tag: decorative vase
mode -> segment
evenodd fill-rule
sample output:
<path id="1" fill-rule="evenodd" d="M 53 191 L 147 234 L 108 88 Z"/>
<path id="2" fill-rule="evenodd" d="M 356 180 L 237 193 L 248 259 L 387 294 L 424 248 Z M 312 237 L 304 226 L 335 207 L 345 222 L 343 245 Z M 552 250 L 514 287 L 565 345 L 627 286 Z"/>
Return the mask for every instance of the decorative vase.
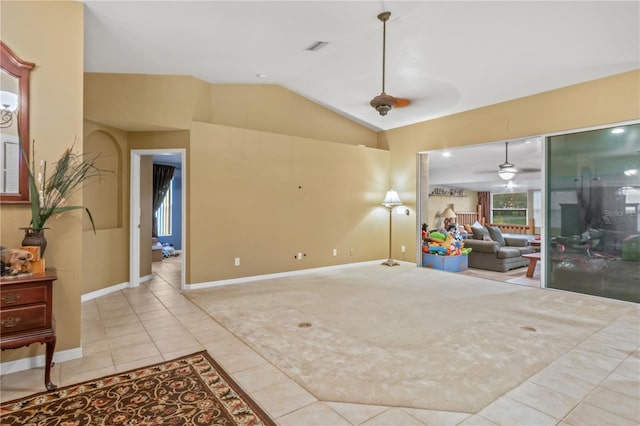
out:
<path id="1" fill-rule="evenodd" d="M 47 245 L 47 241 L 44 234 L 44 230 L 49 228 L 19 228 L 25 230 L 25 235 L 22 241 L 22 246 L 36 246 L 40 247 L 40 257 L 43 257 Z"/>

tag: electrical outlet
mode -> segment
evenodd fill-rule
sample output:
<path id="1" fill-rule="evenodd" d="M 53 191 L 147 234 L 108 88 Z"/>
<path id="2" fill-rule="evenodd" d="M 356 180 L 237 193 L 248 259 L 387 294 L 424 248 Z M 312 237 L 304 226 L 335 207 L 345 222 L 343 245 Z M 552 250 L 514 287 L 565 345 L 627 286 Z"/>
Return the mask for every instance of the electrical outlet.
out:
<path id="1" fill-rule="evenodd" d="M 240 258 L 238 257 L 236 257 L 234 261 L 234 265 L 236 266 L 240 266 Z"/>
<path id="2" fill-rule="evenodd" d="M 332 253 L 334 257 L 337 256 L 337 249 L 334 248 L 333 251 L 333 253 Z"/>
<path id="3" fill-rule="evenodd" d="M 401 252 L 404 253 L 406 252 L 406 248 L 403 244 L 401 247 Z"/>
<path id="4" fill-rule="evenodd" d="M 303 257 L 303 253 L 299 252 L 298 254 L 297 252 L 296 258 L 297 260 L 301 260 Z"/>

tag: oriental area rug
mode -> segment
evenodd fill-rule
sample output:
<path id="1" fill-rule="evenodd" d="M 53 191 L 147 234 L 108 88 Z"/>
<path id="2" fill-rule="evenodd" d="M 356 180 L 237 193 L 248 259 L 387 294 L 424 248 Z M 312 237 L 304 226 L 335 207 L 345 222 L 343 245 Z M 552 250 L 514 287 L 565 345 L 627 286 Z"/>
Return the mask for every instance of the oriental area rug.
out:
<path id="1" fill-rule="evenodd" d="M 206 352 L 202 351 L 188 356 L 113 375 L 3 403 L 0 407 L 0 424 L 5 425 L 33 425 L 37 424 L 76 425 L 229 425 L 254 426 L 275 424 Z"/>

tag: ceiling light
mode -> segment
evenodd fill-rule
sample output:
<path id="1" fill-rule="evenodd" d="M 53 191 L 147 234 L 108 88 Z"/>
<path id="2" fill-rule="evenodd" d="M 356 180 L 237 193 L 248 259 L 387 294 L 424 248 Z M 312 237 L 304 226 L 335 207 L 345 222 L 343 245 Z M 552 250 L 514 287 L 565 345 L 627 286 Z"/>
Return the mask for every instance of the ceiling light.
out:
<path id="1" fill-rule="evenodd" d="M 498 173 L 499 177 L 503 179 L 504 180 L 508 180 L 512 179 L 515 175 L 515 172 L 511 170 L 500 170 Z"/>
<path id="2" fill-rule="evenodd" d="M 17 109 L 18 105 L 18 95 L 7 91 L 0 91 L 0 128 L 7 128 L 11 126 L 14 120 L 14 113 Z"/>
<path id="3" fill-rule="evenodd" d="M 624 170 L 624 174 L 627 176 L 637 176 L 639 173 L 640 172 L 638 168 L 631 168 Z"/>
<path id="4" fill-rule="evenodd" d="M 619 194 L 617 195 L 622 195 L 626 196 L 631 194 L 635 192 L 635 188 L 630 186 L 625 186 L 618 188 L 617 192 Z"/>
<path id="5" fill-rule="evenodd" d="M 17 94 L 11 92 L 5 91 L 0 91 L 0 104 L 2 105 L 2 109 L 6 109 L 12 112 L 16 111 L 18 104 L 18 98 Z"/>
<path id="6" fill-rule="evenodd" d="M 611 132 L 614 134 L 619 134 L 624 133 L 625 129 L 623 128 L 614 128 Z"/>
<path id="7" fill-rule="evenodd" d="M 386 45 L 386 24 L 391 14 L 390 12 L 383 12 L 376 16 L 381 21 L 383 22 L 383 46 L 382 69 L 382 90 L 381 94 L 375 97 L 370 101 L 370 105 L 382 116 L 386 115 L 388 111 L 392 109 L 396 102 L 395 98 L 385 93 L 385 67 Z"/>

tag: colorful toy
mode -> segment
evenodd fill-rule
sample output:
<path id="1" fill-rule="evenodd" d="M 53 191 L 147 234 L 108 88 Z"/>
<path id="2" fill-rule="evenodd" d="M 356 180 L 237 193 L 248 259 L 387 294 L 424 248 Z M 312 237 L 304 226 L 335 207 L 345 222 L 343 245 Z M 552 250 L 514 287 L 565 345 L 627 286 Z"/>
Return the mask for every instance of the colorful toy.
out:
<path id="1" fill-rule="evenodd" d="M 432 232 L 424 239 L 423 252 L 437 255 L 448 256 L 467 255 L 473 250 L 470 248 L 465 248 L 464 243 L 457 232 L 451 231 L 445 234 L 438 232 Z M 423 232 L 423 238 L 424 236 L 424 230 Z"/>

